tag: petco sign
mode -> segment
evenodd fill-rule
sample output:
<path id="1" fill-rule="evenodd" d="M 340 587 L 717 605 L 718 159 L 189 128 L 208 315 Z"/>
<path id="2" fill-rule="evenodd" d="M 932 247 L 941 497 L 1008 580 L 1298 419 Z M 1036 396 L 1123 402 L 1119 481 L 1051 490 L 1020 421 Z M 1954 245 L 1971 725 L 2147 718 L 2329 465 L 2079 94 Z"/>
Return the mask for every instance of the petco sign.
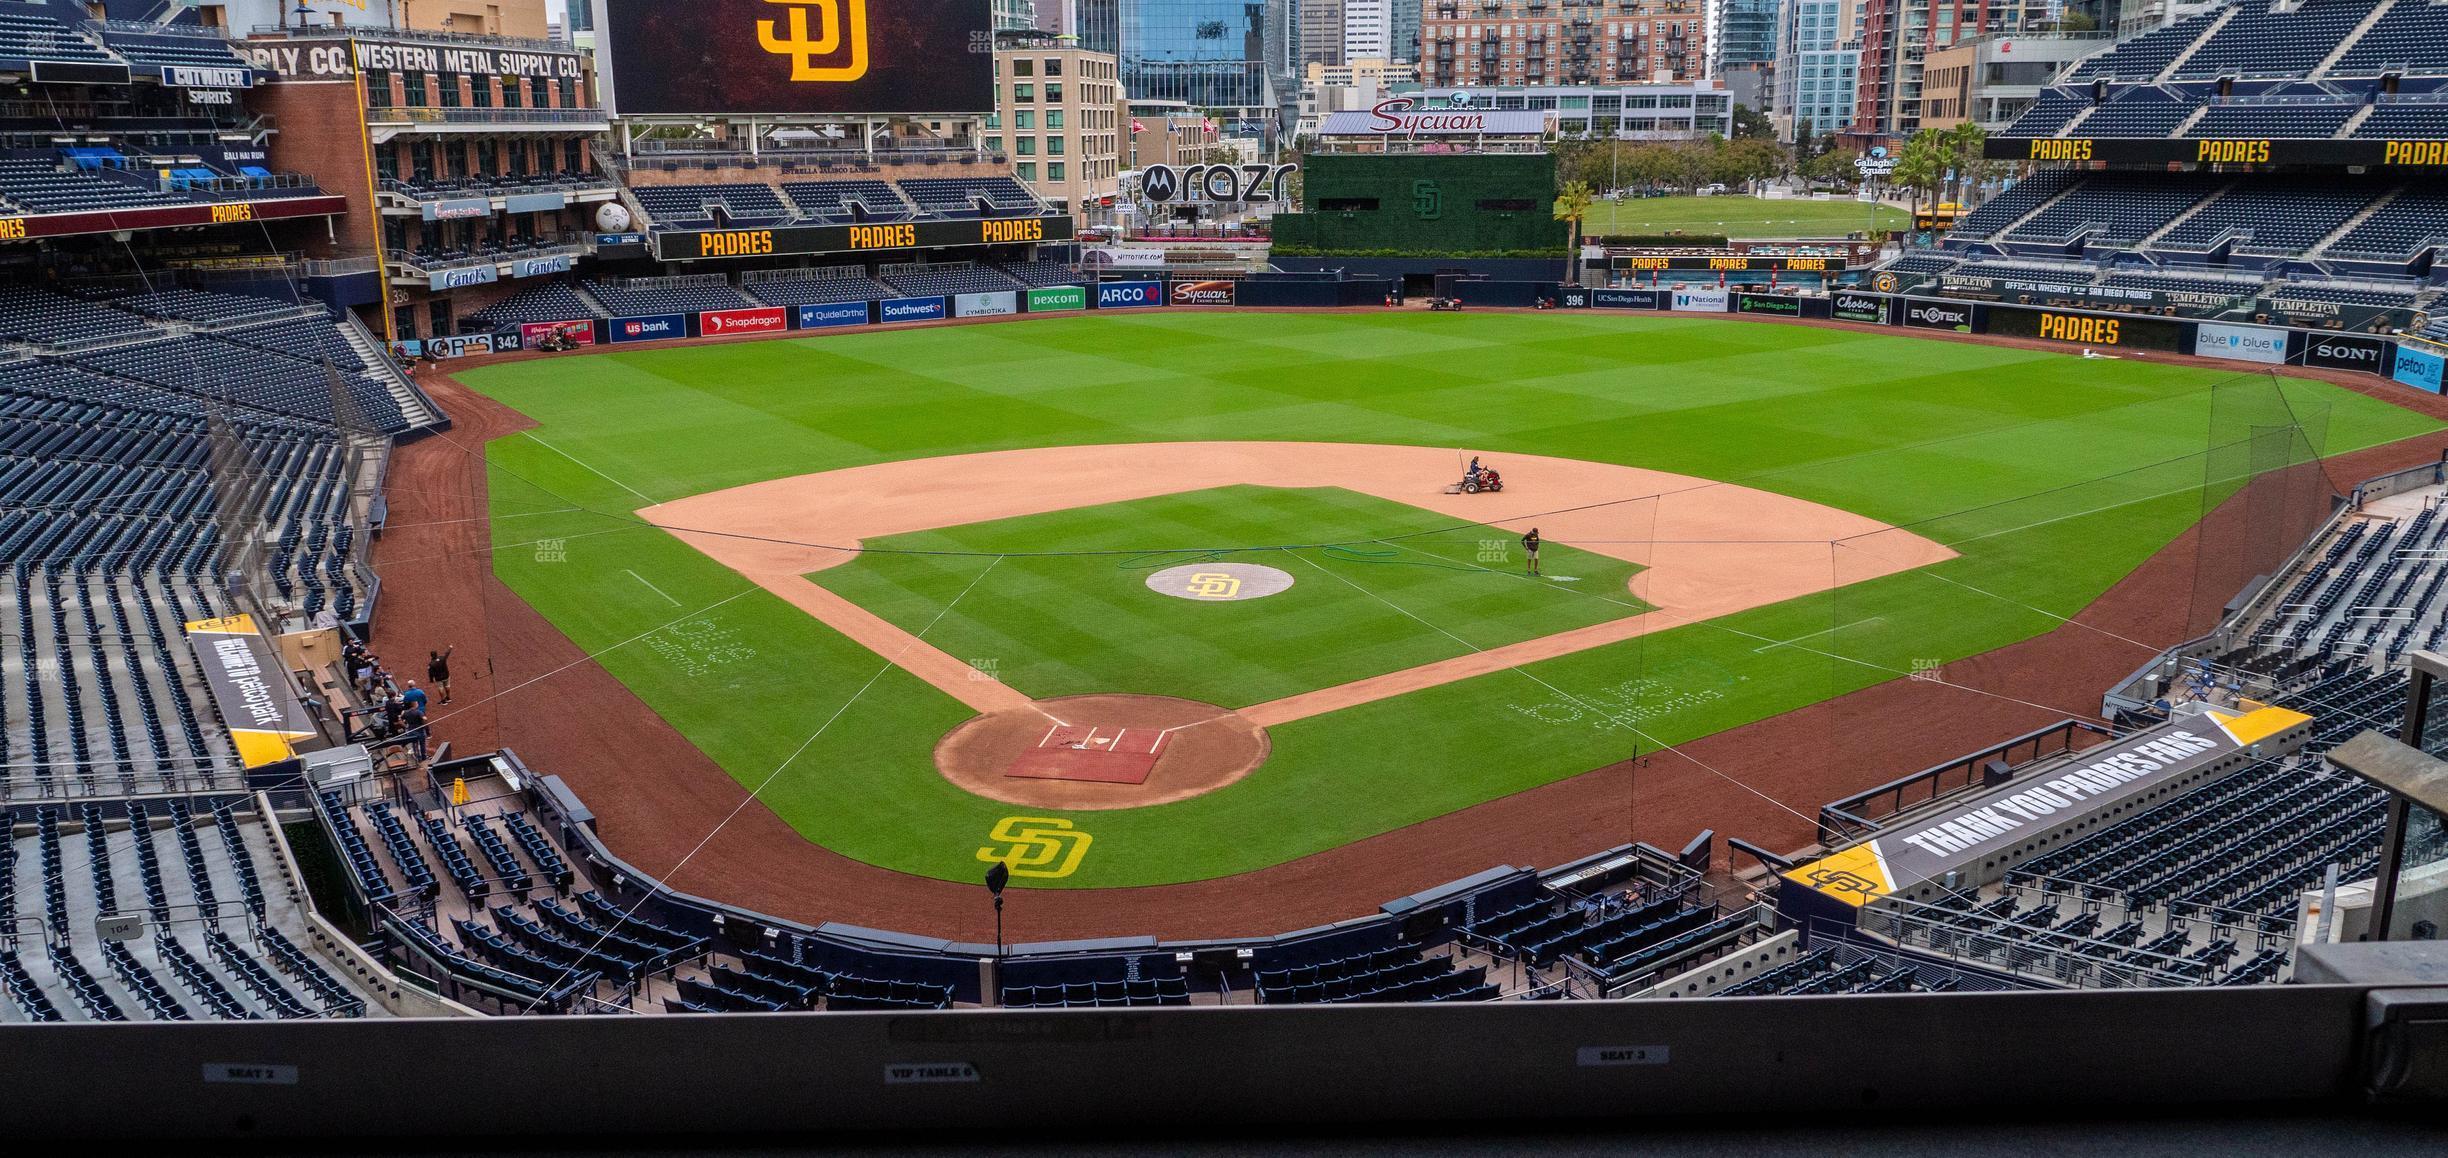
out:
<path id="1" fill-rule="evenodd" d="M 2195 356 L 2282 365 L 2286 360 L 2288 334 L 2284 330 L 2262 327 L 2203 323 L 2198 327 L 2194 351 Z"/>
<path id="2" fill-rule="evenodd" d="M 776 307 L 758 309 L 742 309 L 704 312 L 700 314 L 700 335 L 706 337 L 727 336 L 739 334 L 780 332 L 788 328 L 787 315 L 783 309 Z"/>

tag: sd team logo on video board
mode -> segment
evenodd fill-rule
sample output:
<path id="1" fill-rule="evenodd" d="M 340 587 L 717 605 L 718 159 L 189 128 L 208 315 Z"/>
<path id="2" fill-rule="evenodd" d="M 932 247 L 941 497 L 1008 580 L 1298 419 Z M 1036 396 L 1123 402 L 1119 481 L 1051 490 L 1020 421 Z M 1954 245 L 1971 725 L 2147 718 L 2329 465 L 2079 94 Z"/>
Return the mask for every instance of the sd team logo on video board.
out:
<path id="1" fill-rule="evenodd" d="M 993 37 L 989 0 L 594 0 L 604 104 L 617 115 L 984 113 L 993 110 L 992 67 Z"/>

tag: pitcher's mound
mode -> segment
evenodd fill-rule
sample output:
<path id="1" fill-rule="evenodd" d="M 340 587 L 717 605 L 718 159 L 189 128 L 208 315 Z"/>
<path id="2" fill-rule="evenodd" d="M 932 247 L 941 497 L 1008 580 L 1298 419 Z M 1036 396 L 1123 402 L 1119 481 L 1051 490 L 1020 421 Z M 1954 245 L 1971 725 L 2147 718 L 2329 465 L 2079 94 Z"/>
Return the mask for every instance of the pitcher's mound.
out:
<path id="1" fill-rule="evenodd" d="M 1270 746 L 1264 729 L 1229 710 L 1184 699 L 1139 695 L 1088 695 L 1041 701 L 1034 708 L 998 711 L 971 719 L 944 736 L 933 753 L 940 772 L 955 784 L 976 795 L 1020 805 L 1059 810 L 1099 810 L 1143 807 L 1197 796 L 1235 782 L 1265 761 Z"/>

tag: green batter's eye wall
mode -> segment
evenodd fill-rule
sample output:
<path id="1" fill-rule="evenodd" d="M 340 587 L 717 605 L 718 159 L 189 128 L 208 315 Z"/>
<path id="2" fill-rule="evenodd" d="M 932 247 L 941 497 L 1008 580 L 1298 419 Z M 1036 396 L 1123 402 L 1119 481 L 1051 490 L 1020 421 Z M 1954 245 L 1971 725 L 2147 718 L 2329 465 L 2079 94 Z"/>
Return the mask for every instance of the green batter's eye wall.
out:
<path id="1" fill-rule="evenodd" d="M 1302 213 L 1277 215 L 1272 226 L 1278 247 L 1327 253 L 1436 250 L 1458 254 L 1545 252 L 1561 255 L 1569 241 L 1569 225 L 1552 218 L 1556 172 L 1552 155 L 1417 155 L 1329 154 L 1306 157 Z"/>

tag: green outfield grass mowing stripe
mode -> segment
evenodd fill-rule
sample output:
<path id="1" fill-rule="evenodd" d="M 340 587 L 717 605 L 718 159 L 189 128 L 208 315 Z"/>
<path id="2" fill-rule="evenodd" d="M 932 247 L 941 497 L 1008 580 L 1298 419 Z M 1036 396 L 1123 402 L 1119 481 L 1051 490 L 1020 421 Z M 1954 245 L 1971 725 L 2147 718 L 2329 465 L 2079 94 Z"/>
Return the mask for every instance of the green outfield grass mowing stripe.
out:
<path id="1" fill-rule="evenodd" d="M 1192 880 L 1248 871 L 1581 772 L 1632 753 L 1639 735 L 1675 744 L 2049 631 L 2174 537 L 2237 484 L 2234 445 L 2256 426 L 2304 423 L 2337 453 L 2438 429 L 2432 420 L 2320 383 L 1850 331 L 1614 315 L 1150 313 L 541 359 L 471 370 L 464 380 L 538 420 L 543 440 L 513 435 L 490 445 L 493 510 L 497 574 L 589 652 L 610 648 L 677 617 L 683 626 L 605 653 L 603 665 L 743 783 L 758 784 L 876 671 L 876 657 L 627 512 L 655 500 L 864 463 L 1029 446 L 1212 439 L 1352 441 L 1575 457 L 1735 481 L 1859 512 L 1954 546 L 1961 558 L 1911 573 L 1281 726 L 1268 764 L 1229 789 L 1159 808 L 1072 815 L 1097 841 L 1075 876 L 1029 886 L 1108 887 Z M 986 832 L 1013 807 L 966 795 L 932 771 L 931 745 L 969 712 L 915 677 L 890 672 L 761 795 L 809 839 L 867 862 L 950 880 L 973 880 Z M 1071 633 L 1079 669 L 1043 675 L 1080 683 L 1132 664 L 1076 576 L 1013 574 L 1046 594 L 1038 608 L 996 606 L 1001 568 L 936 629 L 978 633 L 957 648 L 1054 648 L 1036 629 Z M 897 621 L 942 608 L 987 560 L 934 575 L 910 564 L 874 570 Z M 1479 618 L 1494 602 L 1433 599 L 1419 610 L 1430 625 L 1475 640 L 1590 609 Z M 1956 698 L 2012 693 L 1974 667 L 1973 688 L 1927 685 L 1933 720 Z M 1271 677 L 1265 649 L 1228 641 L 1244 693 Z M 1339 573 L 1400 601 L 1396 569 L 1353 564 Z M 1540 591 L 1566 605 L 1590 596 L 1556 584 Z M 1834 734 L 1824 758 L 1839 763 L 1853 752 Z M 1847 548 L 1830 546 L 1831 575 L 1844 575 Z M 504 726 L 516 742 L 516 701 L 504 702 Z M 1671 791 L 1741 792 L 1722 782 Z"/>

